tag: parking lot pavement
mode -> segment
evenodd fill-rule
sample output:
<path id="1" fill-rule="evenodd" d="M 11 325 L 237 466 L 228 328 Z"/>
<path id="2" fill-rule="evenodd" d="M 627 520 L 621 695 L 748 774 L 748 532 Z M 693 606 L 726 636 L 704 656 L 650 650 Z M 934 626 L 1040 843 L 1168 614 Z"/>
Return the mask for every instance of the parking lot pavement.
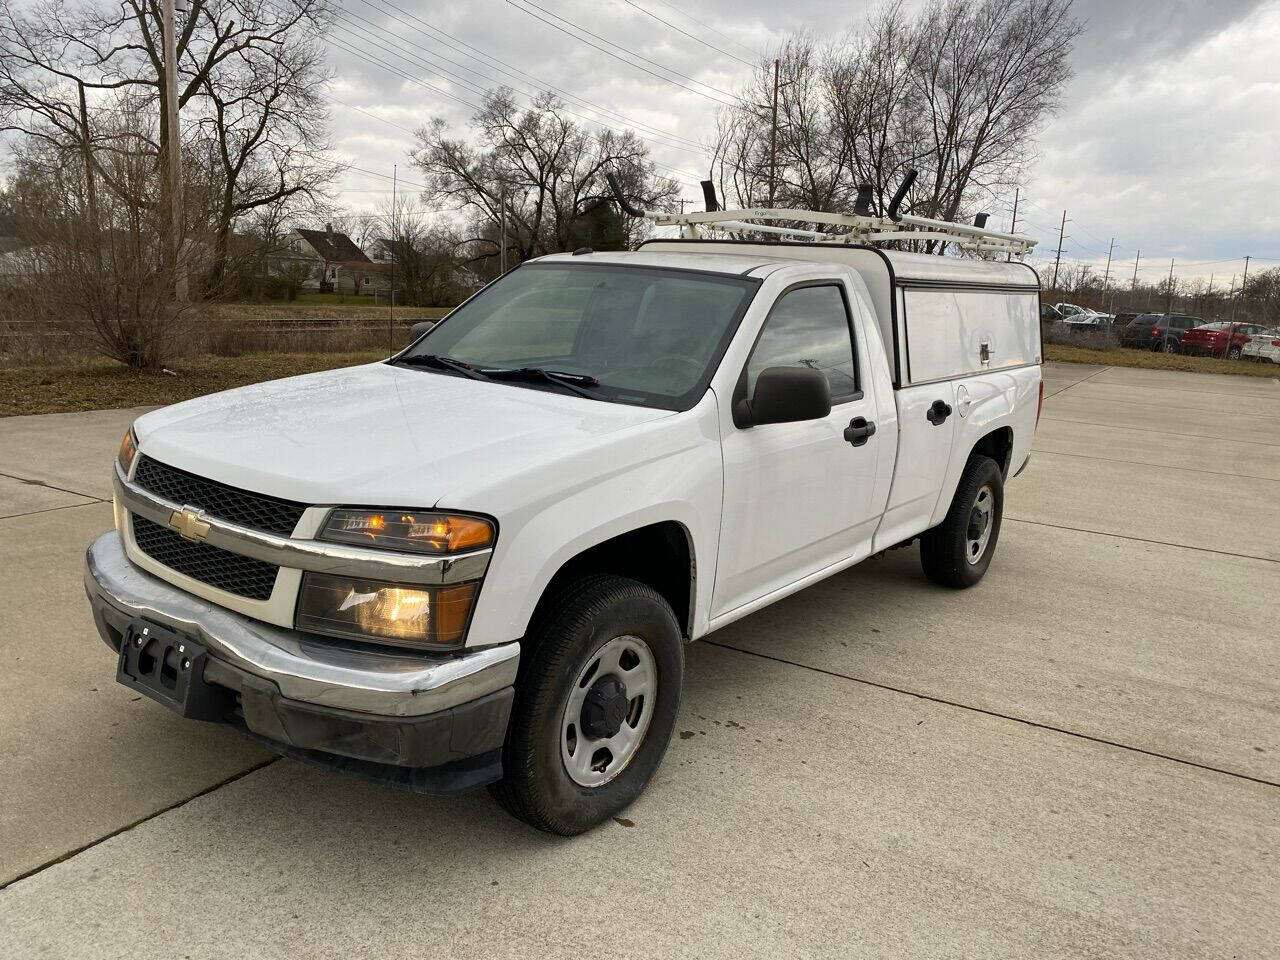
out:
<path id="1" fill-rule="evenodd" d="M 678 735 L 650 791 L 617 822 L 575 841 L 543 837 L 504 817 L 485 795 L 440 800 L 396 793 L 263 756 L 217 729 L 171 721 L 160 707 L 125 696 L 79 596 L 79 551 L 110 519 L 106 504 L 56 504 L 0 521 L 0 563 L 31 574 L 0 586 L 0 679 L 0 734 L 9 782 L 0 786 L 0 884 L 0 914 L 0 955 L 92 957 L 472 956 L 1268 956 L 1280 928 L 1280 681 L 1272 615 L 1280 587 L 1280 439 L 1268 432 L 1280 389 L 1274 381 L 1046 364 L 1046 406 L 1031 466 L 1009 489 L 999 552 L 983 585 L 959 594 L 925 584 L 913 549 L 897 551 L 830 579 L 692 646 Z M 3 474 L 59 479 L 73 495 L 93 496 L 128 415 L 40 418 L 59 463 L 6 463 Z M 1204 500 L 1243 505 L 1205 520 Z M 78 463 L 62 433 L 86 443 Z"/>

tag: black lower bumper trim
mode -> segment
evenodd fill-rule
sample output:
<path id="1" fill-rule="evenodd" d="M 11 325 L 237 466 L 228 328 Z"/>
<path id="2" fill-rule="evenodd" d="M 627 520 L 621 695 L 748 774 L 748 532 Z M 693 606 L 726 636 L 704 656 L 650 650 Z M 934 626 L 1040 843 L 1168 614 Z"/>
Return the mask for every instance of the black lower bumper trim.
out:
<path id="1" fill-rule="evenodd" d="M 476 758 L 493 758 L 503 744 L 515 691 L 510 687 L 436 713 L 411 717 L 376 716 L 282 698 L 275 684 L 211 657 L 205 669 L 204 680 L 238 693 L 238 711 L 227 719 L 276 750 L 299 759 L 424 792 L 464 790 L 499 777 L 502 771 L 487 759 L 477 764 Z M 430 787 L 432 783 L 448 784 L 457 781 L 460 787 Z"/>
<path id="2" fill-rule="evenodd" d="M 502 778 L 501 748 L 476 756 L 452 761 L 432 767 L 407 767 L 343 756 L 319 750 L 295 747 L 255 733 L 239 722 L 232 723 L 242 734 L 287 758 L 332 770 L 367 781 L 429 795 L 466 793 L 497 781 Z"/>

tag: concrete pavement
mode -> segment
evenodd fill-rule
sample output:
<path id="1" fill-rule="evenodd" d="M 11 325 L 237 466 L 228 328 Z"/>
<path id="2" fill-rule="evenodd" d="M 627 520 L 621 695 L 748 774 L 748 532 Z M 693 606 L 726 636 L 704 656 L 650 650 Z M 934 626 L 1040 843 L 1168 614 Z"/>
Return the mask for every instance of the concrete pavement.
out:
<path id="1" fill-rule="evenodd" d="M 0 420 L 1 475 L 0 564 L 26 575 L 5 587 L 0 623 L 0 741 L 7 771 L 0 790 L 0 955 L 73 957 L 504 956 L 1266 956 L 1280 929 L 1280 676 L 1273 615 L 1280 592 L 1280 382 L 1046 364 L 1046 404 L 1031 467 L 1009 487 L 999 553 L 981 587 L 956 594 L 924 583 L 913 548 L 871 561 L 742 621 L 691 648 L 679 733 L 650 791 L 618 823 L 571 841 L 543 837 L 504 817 L 484 794 L 452 799 L 417 798 L 275 760 L 219 729 L 180 721 L 114 683 L 112 660 L 92 629 L 78 582 L 83 545 L 110 521 L 104 477 L 130 411 Z"/>

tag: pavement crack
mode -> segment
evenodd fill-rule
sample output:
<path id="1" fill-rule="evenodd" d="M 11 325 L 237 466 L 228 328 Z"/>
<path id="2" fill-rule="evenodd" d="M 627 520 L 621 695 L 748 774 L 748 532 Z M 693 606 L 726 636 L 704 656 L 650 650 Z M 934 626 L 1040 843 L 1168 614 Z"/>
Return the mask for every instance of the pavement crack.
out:
<path id="1" fill-rule="evenodd" d="M 0 477 L 4 477 L 31 485 L 43 487 L 72 495 L 84 497 L 99 502 L 105 502 L 104 498 L 63 487 L 40 480 L 0 471 Z"/>
<path id="2" fill-rule="evenodd" d="M 1279 559 L 1186 544 L 1127 535 L 1108 531 L 1103 531 L 1014 517 L 1006 515 L 1002 520 L 1090 534 L 1093 535 L 1201 552 L 1242 559 L 1247 559 L 1270 563 L 1280 563 Z"/>
<path id="3" fill-rule="evenodd" d="M 73 509 L 90 506 L 97 506 L 109 501 L 95 499 L 84 503 L 66 504 L 58 506 L 20 513 L 12 514 L 0 515 L 0 520 L 14 519 L 64 510 Z"/>
<path id="4" fill-rule="evenodd" d="M 129 831 L 153 819 L 233 783 L 282 759 L 277 756 L 269 758 L 221 780 L 169 805 L 137 819 L 87 843 L 50 859 L 11 878 L 0 883 L 0 892 L 19 882 L 78 855 L 104 842 Z"/>
<path id="5" fill-rule="evenodd" d="M 710 639 L 701 639 L 698 643 L 790 666 L 877 689 L 1011 722 L 1126 751 L 1265 786 L 1280 788 L 1280 782 L 1250 775 L 1092 735 L 1021 717 L 859 677 L 803 663 L 774 655 L 757 652 Z"/>
<path id="6" fill-rule="evenodd" d="M 1055 391 L 1044 399 L 1060 395 L 1081 384 L 1089 381 L 1114 368 L 1108 366 L 1103 366 L 1102 368 L 1089 375 L 1071 383 L 1066 386 Z M 1043 367 L 1042 369 L 1042 382 L 1043 380 Z"/>
<path id="7" fill-rule="evenodd" d="M 1249 474 L 1231 473 L 1177 465 L 1155 463 L 1151 462 L 1073 453 L 1036 448 L 1034 452 L 1036 456 L 1057 456 L 1152 467 L 1162 469 L 1202 473 L 1214 476 L 1257 480 L 1280 483 L 1280 477 L 1267 477 Z"/>
<path id="8" fill-rule="evenodd" d="M 1225 443 L 1232 443 L 1258 445 L 1273 447 L 1280 446 L 1280 443 L 1265 441 L 1240 439 L 1211 435 L 1154 430 L 1142 425 L 1135 425 L 1111 424 L 1065 417 L 1050 416 L 1047 408 L 1041 420 L 1046 421 L 1067 422 L 1115 430 L 1125 430 L 1135 432 L 1165 436 L 1173 436 L 1196 439 L 1207 439 Z"/>

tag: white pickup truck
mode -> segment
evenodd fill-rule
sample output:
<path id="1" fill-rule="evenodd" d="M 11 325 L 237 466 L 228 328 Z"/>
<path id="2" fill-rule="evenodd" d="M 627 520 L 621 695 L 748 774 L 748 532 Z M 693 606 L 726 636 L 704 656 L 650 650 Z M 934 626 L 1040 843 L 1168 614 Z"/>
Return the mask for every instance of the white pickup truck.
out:
<path id="1" fill-rule="evenodd" d="M 553 255 L 522 265 L 487 287 L 389 361 L 274 381 L 191 400 L 141 416 L 124 438 L 115 467 L 115 527 L 87 550 L 86 587 L 101 635 L 117 655 L 117 679 L 189 717 L 230 723 L 286 755 L 431 793 L 488 785 L 509 812 L 542 829 L 572 835 L 616 814 L 645 788 L 665 752 L 680 705 L 684 645 L 885 549 L 918 541 L 925 576 L 949 588 L 975 585 L 987 571 L 1000 534 L 1004 483 L 1027 463 L 1041 399 L 1038 279 L 1024 264 L 892 252 L 854 244 L 675 240 L 646 243 L 636 252 Z"/>

